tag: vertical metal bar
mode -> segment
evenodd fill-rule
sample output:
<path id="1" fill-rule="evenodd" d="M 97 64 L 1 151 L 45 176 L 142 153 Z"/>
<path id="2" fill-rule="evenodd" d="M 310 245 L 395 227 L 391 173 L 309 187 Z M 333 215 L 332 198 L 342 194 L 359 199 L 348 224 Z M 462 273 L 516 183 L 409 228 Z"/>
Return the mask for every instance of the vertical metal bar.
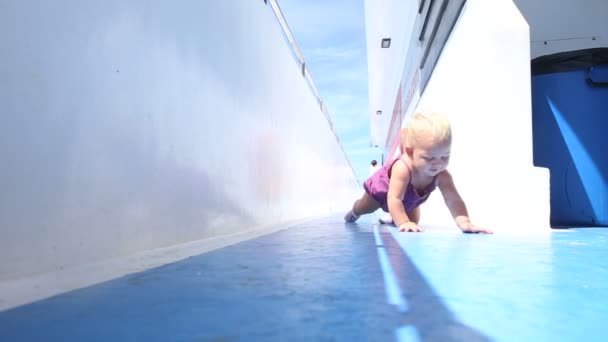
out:
<path id="1" fill-rule="evenodd" d="M 426 12 L 422 27 L 420 31 L 419 37 L 419 41 L 423 41 L 426 30 L 428 26 L 429 21 L 431 12 L 432 12 L 434 3 L 434 0 L 430 0 L 429 5 Z"/>
<path id="2" fill-rule="evenodd" d="M 418 13 L 420 13 L 418 14 L 422 13 L 422 10 L 424 6 L 426 0 L 420 0 L 419 5 Z"/>
<path id="3" fill-rule="evenodd" d="M 441 22 L 447 6 L 449 0 L 443 0 L 436 19 L 434 23 L 433 28 L 430 35 L 420 63 L 420 69 L 424 68 L 424 66 L 428 56 L 439 26 Z"/>

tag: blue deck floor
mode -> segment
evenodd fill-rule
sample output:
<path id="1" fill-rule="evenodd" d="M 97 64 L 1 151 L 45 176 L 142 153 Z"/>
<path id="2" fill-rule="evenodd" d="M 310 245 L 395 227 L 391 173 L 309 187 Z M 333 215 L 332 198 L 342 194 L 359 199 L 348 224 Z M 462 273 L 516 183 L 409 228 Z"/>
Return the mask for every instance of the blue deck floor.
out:
<path id="1" fill-rule="evenodd" d="M 1 312 L 0 317 L 0 341 L 237 341 L 260 340 L 293 341 L 447 341 L 452 340 L 475 341 L 497 340 L 512 341 L 606 341 L 608 336 L 608 230 L 599 228 L 556 231 L 546 236 L 482 235 L 464 235 L 448 229 L 431 230 L 420 234 L 396 233 L 369 220 L 347 225 L 337 216 L 296 225 L 288 229 L 167 265 Z"/>

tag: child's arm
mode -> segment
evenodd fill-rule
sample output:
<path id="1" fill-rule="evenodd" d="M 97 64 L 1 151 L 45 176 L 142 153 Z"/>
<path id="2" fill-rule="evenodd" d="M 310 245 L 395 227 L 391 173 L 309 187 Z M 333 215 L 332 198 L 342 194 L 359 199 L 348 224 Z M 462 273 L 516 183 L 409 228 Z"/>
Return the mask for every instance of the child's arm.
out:
<path id="1" fill-rule="evenodd" d="M 492 233 L 491 230 L 480 228 L 471 223 L 465 203 L 459 194 L 454 184 L 451 174 L 446 170 L 438 175 L 438 185 L 446 204 L 459 228 L 465 233 Z"/>
<path id="2" fill-rule="evenodd" d="M 389 182 L 389 188 L 387 196 L 387 202 L 390 214 L 393 219 L 393 221 L 400 231 L 420 232 L 422 230 L 415 222 L 411 221 L 406 212 L 402 201 L 411 177 L 409 170 L 405 164 L 401 162 L 396 162 L 391 169 L 391 176 Z"/>

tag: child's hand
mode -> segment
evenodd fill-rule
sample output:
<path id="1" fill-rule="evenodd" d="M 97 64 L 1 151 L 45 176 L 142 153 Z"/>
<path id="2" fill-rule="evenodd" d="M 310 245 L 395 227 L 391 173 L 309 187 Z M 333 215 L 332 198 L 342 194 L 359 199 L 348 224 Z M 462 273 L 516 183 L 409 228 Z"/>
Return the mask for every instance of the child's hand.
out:
<path id="1" fill-rule="evenodd" d="M 480 233 L 489 234 L 494 234 L 491 230 L 483 228 L 478 227 L 470 222 L 465 222 L 460 224 L 459 225 L 460 230 L 461 229 L 463 233 L 474 234 Z"/>
<path id="2" fill-rule="evenodd" d="M 399 231 L 402 232 L 421 232 L 424 230 L 415 223 L 411 221 L 408 222 L 405 222 L 399 225 Z"/>

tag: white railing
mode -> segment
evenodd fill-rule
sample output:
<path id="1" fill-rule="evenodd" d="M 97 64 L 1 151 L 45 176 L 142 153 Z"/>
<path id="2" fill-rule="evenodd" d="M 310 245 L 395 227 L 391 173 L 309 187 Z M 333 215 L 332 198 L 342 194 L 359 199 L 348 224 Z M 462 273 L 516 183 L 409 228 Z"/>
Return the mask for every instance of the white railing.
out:
<path id="1" fill-rule="evenodd" d="M 325 116 L 334 135 L 352 171 L 356 175 L 353 167 L 334 128 L 333 122 L 320 94 L 319 93 L 304 59 L 303 55 L 293 35 L 281 10 L 277 0 L 264 0 L 264 2 L 270 6 L 282 29 L 284 35 L 287 40 L 300 67 L 301 72 L 318 103 L 321 111 Z"/>

